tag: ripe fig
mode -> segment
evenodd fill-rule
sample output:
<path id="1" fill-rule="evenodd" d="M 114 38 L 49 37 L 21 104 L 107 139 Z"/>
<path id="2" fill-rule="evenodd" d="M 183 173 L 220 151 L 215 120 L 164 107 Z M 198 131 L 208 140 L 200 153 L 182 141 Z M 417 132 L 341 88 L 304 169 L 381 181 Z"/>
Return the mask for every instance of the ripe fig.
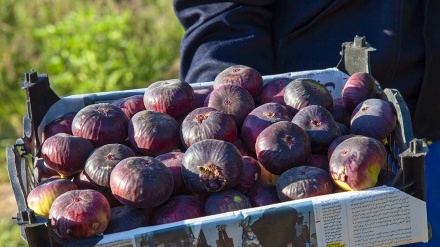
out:
<path id="1" fill-rule="evenodd" d="M 127 97 L 116 100 L 111 103 L 111 105 L 115 106 L 121 109 L 126 115 L 128 119 L 132 118 L 134 114 L 141 111 L 146 110 L 144 103 L 143 97 L 145 96 L 141 95 L 135 95 L 133 96 Z"/>
<path id="2" fill-rule="evenodd" d="M 189 83 L 183 82 L 178 79 L 172 79 L 168 80 L 159 81 L 155 82 L 146 88 L 144 95 L 144 103 L 146 110 L 156 111 L 168 114 L 174 118 L 176 118 L 190 110 L 193 104 L 194 98 L 194 90 Z"/>
<path id="3" fill-rule="evenodd" d="M 258 161 L 259 161 L 266 170 L 273 174 L 278 175 L 282 174 L 285 171 L 293 167 L 305 165 L 309 159 L 311 154 L 311 143 L 307 134 L 301 127 L 289 121 L 279 121 L 269 126 L 262 131 L 257 138 L 255 146 Z"/>
<path id="4" fill-rule="evenodd" d="M 259 162 L 261 171 L 260 180 L 260 182 L 261 184 L 276 185 L 276 183 L 279 177 L 279 175 L 276 175 L 270 172 Z"/>
<path id="5" fill-rule="evenodd" d="M 329 172 L 329 160 L 327 156 L 328 155 L 316 154 L 312 154 L 307 165 L 315 167 L 320 168 L 328 172 Z"/>
<path id="6" fill-rule="evenodd" d="M 200 140 L 213 139 L 222 140 L 233 143 L 237 137 L 237 124 L 232 116 L 210 107 L 200 107 L 190 112 L 183 121 L 180 127 L 180 138 L 186 149 L 187 148 Z"/>
<path id="7" fill-rule="evenodd" d="M 300 110 L 305 107 L 311 105 L 319 105 L 325 108 L 331 112 L 333 108 L 333 98 L 330 92 L 326 87 L 322 85 L 318 82 L 314 80 L 305 78 L 299 78 L 292 81 L 286 86 L 284 94 L 284 100 L 287 107 L 291 112 L 294 115 Z"/>
<path id="8" fill-rule="evenodd" d="M 232 84 L 225 84 L 215 88 L 210 94 L 207 98 L 208 102 L 207 106 L 213 108 L 230 115 L 235 119 L 238 128 L 240 128 L 243 122 L 246 117 L 255 107 L 255 102 L 252 97 L 250 93 L 243 88 L 239 86 Z"/>
<path id="9" fill-rule="evenodd" d="M 340 130 L 337 124 L 334 120 L 330 112 L 325 108 L 319 105 L 310 105 L 301 109 L 292 119 L 292 123 L 296 124 L 302 128 L 308 135 L 310 139 L 312 148 L 312 153 L 319 154 L 327 154 L 329 146 L 333 140 L 340 136 Z"/>
<path id="10" fill-rule="evenodd" d="M 256 154 L 249 149 L 243 140 L 241 136 L 242 135 L 239 135 L 236 140 L 233 144 L 237 147 L 240 152 L 242 156 L 249 156 L 255 158 L 256 158 Z"/>
<path id="11" fill-rule="evenodd" d="M 165 224 L 179 221 L 201 217 L 205 215 L 204 210 L 204 205 L 201 200 L 191 195 L 175 195 L 177 196 L 172 196 L 164 203 L 154 208 L 152 218 L 152 224 L 155 225 Z"/>
<path id="12" fill-rule="evenodd" d="M 205 205 L 205 215 L 211 215 L 217 214 L 250 208 L 252 207 L 248 197 L 240 192 L 233 189 L 222 191 L 210 194 L 206 200 Z"/>
<path id="13" fill-rule="evenodd" d="M 344 190 L 361 190 L 373 187 L 376 185 L 380 171 L 386 168 L 387 160 L 387 154 L 384 145 L 379 141 L 372 137 L 360 136 L 355 136 L 350 138 L 349 138 L 339 144 L 332 153 L 329 164 L 330 173 L 335 183 Z"/>
<path id="14" fill-rule="evenodd" d="M 83 170 L 88 156 L 95 149 L 89 140 L 82 137 L 69 135 L 64 133 L 59 133 L 50 137 L 42 144 L 41 151 L 44 162 L 48 167 L 57 172 L 63 177 L 68 177 L 80 172 Z"/>
<path id="15" fill-rule="evenodd" d="M 99 103 L 95 104 L 89 105 L 81 109 L 75 116 L 72 123 L 72 132 L 74 136 L 82 137 L 87 139 L 96 147 L 112 143 L 123 143 L 127 138 L 127 133 L 128 119 L 124 112 L 119 108 L 108 103 Z"/>
<path id="16" fill-rule="evenodd" d="M 163 203 L 171 196 L 174 185 L 173 177 L 170 170 L 160 161 L 155 158 L 147 156 L 138 157 L 134 156 L 125 159 L 121 161 L 114 167 L 110 177 L 110 188 L 117 200 L 126 205 L 138 208 L 153 208 Z"/>
<path id="17" fill-rule="evenodd" d="M 213 90 L 213 86 L 208 86 L 210 87 L 196 88 L 194 90 L 194 101 L 190 111 L 192 111 L 200 107 L 203 107 L 206 98 Z"/>
<path id="18" fill-rule="evenodd" d="M 151 156 L 155 156 L 172 151 L 180 145 L 179 126 L 178 122 L 171 116 L 165 113 L 151 110 L 145 110 L 135 114 L 129 122 L 128 127 L 128 138 L 133 147 L 144 155 Z"/>
<path id="19" fill-rule="evenodd" d="M 184 153 L 182 152 L 177 151 L 173 151 L 157 156 L 156 158 L 169 168 L 173 176 L 174 184 L 172 195 L 183 195 L 190 194 L 191 192 L 184 183 L 183 181 L 182 174 L 182 162 Z"/>
<path id="20" fill-rule="evenodd" d="M 72 181 L 77 185 L 78 189 L 82 190 L 87 189 L 92 189 L 96 190 L 97 189 L 95 185 L 91 182 L 90 181 L 86 175 L 85 176 L 84 169 L 83 171 L 75 175 L 75 176 Z"/>
<path id="21" fill-rule="evenodd" d="M 28 207 L 33 210 L 36 214 L 41 216 L 45 218 L 49 218 L 49 212 L 52 205 L 56 198 L 68 191 L 74 190 L 78 189 L 75 183 L 70 180 L 61 178 L 50 178 L 40 183 L 34 188 L 30 191 L 27 197 Z"/>
<path id="22" fill-rule="evenodd" d="M 182 162 L 182 175 L 184 182 L 193 193 L 200 194 L 207 194 L 224 190 L 230 189 L 237 185 L 242 180 L 243 166 L 243 160 L 241 155 L 237 148 L 231 143 L 220 140 L 210 139 L 206 139 L 198 142 L 189 147 L 185 153 Z"/>
<path id="23" fill-rule="evenodd" d="M 48 138 L 58 133 L 64 133 L 68 134 L 73 135 L 72 130 L 72 122 L 77 112 L 70 112 L 66 113 L 60 117 L 54 120 L 45 126 L 42 135 L 42 142 L 43 142 Z"/>
<path id="24" fill-rule="evenodd" d="M 114 196 L 110 190 L 111 189 L 98 189 L 88 178 L 84 173 L 84 171 L 74 176 L 73 181 L 77 186 L 79 190 L 83 190 L 90 189 L 99 191 L 99 192 L 105 196 L 108 201 L 111 208 L 120 206 L 122 205 Z"/>
<path id="25" fill-rule="evenodd" d="M 334 150 L 339 144 L 347 139 L 357 135 L 351 134 L 347 134 L 349 135 L 342 135 L 336 138 L 330 145 L 328 149 L 327 155 L 328 159 L 329 161 Z"/>
<path id="26" fill-rule="evenodd" d="M 346 135 L 350 134 L 350 130 L 343 124 L 339 122 L 335 121 L 340 131 L 340 135 Z"/>
<path id="27" fill-rule="evenodd" d="M 111 208 L 111 214 L 109 223 L 107 227 L 104 232 L 104 234 L 109 234 L 131 230 L 139 227 L 143 227 L 148 226 L 151 214 L 151 210 L 147 210 L 139 208 L 135 208 L 124 205 Z"/>
<path id="28" fill-rule="evenodd" d="M 350 76 L 343 88 L 341 93 L 344 104 L 350 114 L 354 109 L 358 105 L 363 101 L 370 98 L 374 97 L 375 91 L 375 82 L 373 77 L 367 73 L 363 72 L 359 72 Z"/>
<path id="29" fill-rule="evenodd" d="M 233 188 L 234 189 L 238 191 L 243 193 L 247 193 L 249 189 L 255 185 L 256 184 L 260 182 L 261 170 L 259 162 L 255 159 L 251 157 L 247 156 L 245 156 L 241 159 L 243 159 L 243 175 L 241 180 L 240 183 Z"/>
<path id="30" fill-rule="evenodd" d="M 269 205 L 277 203 L 281 202 L 280 201 L 276 190 L 276 186 L 271 184 L 256 184 L 248 191 L 247 195 L 251 203 L 252 207 L 257 207 Z"/>
<path id="31" fill-rule="evenodd" d="M 260 94 L 259 101 L 261 105 L 263 104 L 272 102 L 282 104 L 280 105 L 285 105 L 284 97 L 285 87 L 293 80 L 289 78 L 275 78 L 270 80 L 264 85 Z"/>
<path id="32" fill-rule="evenodd" d="M 368 99 L 359 104 L 353 111 L 351 118 L 351 124 L 350 129 L 353 134 L 362 135 L 372 137 L 380 141 L 382 141 L 390 135 L 394 129 L 396 125 L 396 115 L 394 111 L 392 106 L 386 101 L 381 99 L 374 98 Z"/>
<path id="33" fill-rule="evenodd" d="M 239 86 L 247 90 L 256 102 L 259 96 L 263 86 L 263 79 L 261 75 L 257 70 L 245 65 L 234 65 L 227 68 L 221 72 L 215 77 L 214 82 L 214 90 L 224 84 L 231 84 Z"/>
<path id="34" fill-rule="evenodd" d="M 281 174 L 277 182 L 276 187 L 278 196 L 282 202 L 294 200 L 299 199 L 308 198 L 316 196 L 329 194 L 333 192 L 333 182 L 331 177 L 329 173 L 324 170 L 320 168 L 308 166 L 299 166 L 288 170 Z"/>
<path id="35" fill-rule="evenodd" d="M 348 128 L 350 125 L 350 121 L 351 115 L 345 105 L 342 98 L 337 98 L 333 100 L 333 109 L 331 112 L 332 115 L 335 121 L 336 121 L 343 124 Z"/>
<path id="36" fill-rule="evenodd" d="M 247 146 L 252 152 L 255 152 L 255 143 L 258 136 L 265 128 L 274 123 L 281 121 L 291 121 L 293 116 L 290 112 L 285 106 L 278 103 L 266 103 L 257 107 L 248 114 L 244 120 L 241 129 L 241 135 Z"/>
<path id="37" fill-rule="evenodd" d="M 128 147 L 123 144 L 113 143 L 115 144 L 107 144 L 97 148 L 89 155 L 85 164 L 84 171 L 85 174 L 91 183 L 97 188 L 103 190 L 109 190 L 110 188 L 109 179 L 110 181 L 110 175 L 114 167 L 122 160 L 129 157 L 135 156 L 134 152 Z"/>
<path id="38" fill-rule="evenodd" d="M 43 181 L 49 178 L 54 177 L 60 177 L 59 173 L 52 169 L 48 167 L 47 166 L 44 161 L 43 158 L 36 157 L 34 160 L 34 164 L 33 175 L 34 178 L 38 183 Z"/>
<path id="39" fill-rule="evenodd" d="M 107 200 L 100 192 L 93 190 L 73 190 L 65 193 L 58 197 L 53 203 L 49 213 L 49 217 L 56 230 L 55 232 L 62 238 L 68 240 L 84 238 L 96 235 L 102 234 L 108 225 L 110 218 L 110 206 Z"/>

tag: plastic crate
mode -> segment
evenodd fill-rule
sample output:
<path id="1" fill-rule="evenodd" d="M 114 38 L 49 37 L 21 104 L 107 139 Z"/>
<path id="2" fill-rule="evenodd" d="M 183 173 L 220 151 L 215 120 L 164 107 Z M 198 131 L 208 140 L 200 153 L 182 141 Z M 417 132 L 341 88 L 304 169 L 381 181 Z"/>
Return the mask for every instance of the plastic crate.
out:
<path id="1" fill-rule="evenodd" d="M 38 134 L 38 128 L 49 109 L 61 99 L 50 87 L 48 75 L 32 71 L 26 73 L 22 81 L 22 87 L 25 91 L 27 96 L 27 112 L 23 120 L 23 136 L 17 139 L 15 143 L 7 148 L 7 163 L 9 176 L 17 204 L 18 212 L 14 218 L 20 227 L 22 236 L 29 246 L 94 246 L 103 236 L 98 236 L 72 241 L 66 241 L 59 238 L 54 232 L 50 223 L 47 219 L 37 216 L 27 205 L 26 197 L 36 183 L 32 173 L 34 160 L 40 156 L 39 151 L 41 144 Z M 425 157 L 428 151 L 427 145 L 424 139 L 414 139 L 409 111 L 404 100 L 398 91 L 394 89 L 382 89 L 377 81 L 377 97 L 385 100 L 391 103 L 397 115 L 397 125 L 393 132 L 387 139 L 388 169 L 394 171 L 397 175 L 393 186 L 408 194 L 425 201 Z M 369 53 L 375 50 L 366 42 L 364 37 L 356 36 L 353 42 L 342 43 L 341 60 L 336 68 L 349 75 L 359 72 L 370 72 Z M 119 98 L 126 97 L 138 94 L 143 94 L 144 89 L 131 90 L 106 93 L 94 93 L 82 95 L 85 105 L 101 102 L 109 102 Z M 191 85 L 195 88 L 207 86 L 211 83 L 198 83 Z M 266 81 L 271 77 L 262 77 Z"/>

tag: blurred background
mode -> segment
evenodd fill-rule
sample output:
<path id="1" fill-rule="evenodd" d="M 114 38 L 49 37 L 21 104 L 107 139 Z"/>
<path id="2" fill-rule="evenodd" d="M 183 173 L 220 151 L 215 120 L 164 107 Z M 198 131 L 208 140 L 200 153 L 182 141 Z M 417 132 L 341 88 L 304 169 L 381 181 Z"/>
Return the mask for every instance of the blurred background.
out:
<path id="1" fill-rule="evenodd" d="M 0 145 L 2 150 L 0 154 L 0 246 L 27 246 L 20 236 L 19 229 L 12 217 L 16 216 L 17 211 L 8 176 L 6 164 L 6 147 L 14 144 L 16 139 L 22 136 L 22 122 L 26 109 L 26 98 L 25 91 L 21 89 L 21 78 L 32 69 L 39 73 L 48 73 L 51 87 L 59 96 L 95 92 L 121 90 L 146 87 L 153 82 L 166 79 L 178 78 L 180 40 L 184 32 L 175 16 L 170 0 L 97 0 L 91 1 L 35 0 L 31 1 L 19 0 L 0 0 Z"/>

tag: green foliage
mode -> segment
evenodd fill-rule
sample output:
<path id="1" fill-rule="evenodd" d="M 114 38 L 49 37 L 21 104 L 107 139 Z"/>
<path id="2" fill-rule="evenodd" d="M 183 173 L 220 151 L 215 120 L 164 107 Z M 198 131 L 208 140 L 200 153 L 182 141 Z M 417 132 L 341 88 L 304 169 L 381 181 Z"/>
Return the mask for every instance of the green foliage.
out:
<path id="1" fill-rule="evenodd" d="M 55 91 L 63 94 L 74 93 L 108 91 L 144 87 L 154 81 L 176 76 L 175 71 L 174 63 L 177 56 L 176 49 L 179 45 L 181 31 L 175 26 L 167 26 L 165 20 L 161 20 L 160 7 L 153 8 L 149 6 L 150 11 L 138 16 L 134 20 L 132 9 L 121 9 L 115 14 L 110 10 L 105 10 L 88 9 L 70 13 L 66 15 L 59 21 L 53 25 L 48 25 L 37 29 L 33 32 L 38 42 L 42 45 L 41 60 L 45 62 L 39 65 L 52 72 L 51 80 L 57 83 L 54 87 Z"/>
<path id="2" fill-rule="evenodd" d="M 147 0 L 107 1 L 103 0 L 89 1 L 37 0 L 32 1 L 16 0 L 0 0 L 0 81 L 0 127 L 0 148 L 4 150 L 6 146 L 13 145 L 16 139 L 22 136 L 22 118 L 26 112 L 25 93 L 19 86 L 24 73 L 33 69 L 39 73 L 48 73 L 52 89 L 60 96 L 93 92 L 121 90 L 146 87 L 154 81 L 178 77 L 180 40 L 184 31 L 175 17 L 170 0 Z M 0 153 L 0 182 L 8 182 L 5 161 L 5 151 Z"/>
<path id="3" fill-rule="evenodd" d="M 30 1 L 20 0 L 0 0 L 0 150 L 0 183 L 9 183 L 6 166 L 5 148 L 14 144 L 16 139 L 22 137 L 22 119 L 26 111 L 26 95 L 20 84 L 25 72 L 33 69 L 39 73 L 48 73 L 52 89 L 60 96 L 93 92 L 120 90 L 146 87 L 154 81 L 178 77 L 180 40 L 183 34 L 183 30 L 173 12 L 171 1 L 167 0 L 97 0 L 93 1 L 37 0 Z M 0 218 L 0 246 L 26 246 L 26 242 L 21 238 L 18 225 L 11 219 Z"/>

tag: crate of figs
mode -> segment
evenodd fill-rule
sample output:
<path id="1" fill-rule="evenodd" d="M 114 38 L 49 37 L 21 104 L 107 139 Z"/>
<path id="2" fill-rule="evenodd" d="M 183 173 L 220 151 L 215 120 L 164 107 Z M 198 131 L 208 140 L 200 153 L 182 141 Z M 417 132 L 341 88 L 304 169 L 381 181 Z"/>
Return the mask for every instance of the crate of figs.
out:
<path id="1" fill-rule="evenodd" d="M 8 170 L 18 209 L 15 219 L 20 226 L 22 236 L 29 246 L 225 246 L 276 246 L 390 246 L 429 241 L 425 198 L 424 159 L 428 151 L 425 140 L 414 138 L 409 111 L 400 93 L 394 89 L 384 88 L 369 74 L 369 53 L 374 49 L 361 37 L 356 36 L 353 42 L 343 43 L 340 63 L 334 68 L 262 76 L 256 69 L 243 65 L 234 65 L 219 73 L 214 81 L 190 84 L 176 79 L 156 81 L 146 88 L 120 91 L 93 93 L 60 97 L 50 88 L 48 75 L 31 71 L 25 74 L 21 84 L 27 95 L 27 111 L 23 124 L 23 136 L 7 149 Z"/>

